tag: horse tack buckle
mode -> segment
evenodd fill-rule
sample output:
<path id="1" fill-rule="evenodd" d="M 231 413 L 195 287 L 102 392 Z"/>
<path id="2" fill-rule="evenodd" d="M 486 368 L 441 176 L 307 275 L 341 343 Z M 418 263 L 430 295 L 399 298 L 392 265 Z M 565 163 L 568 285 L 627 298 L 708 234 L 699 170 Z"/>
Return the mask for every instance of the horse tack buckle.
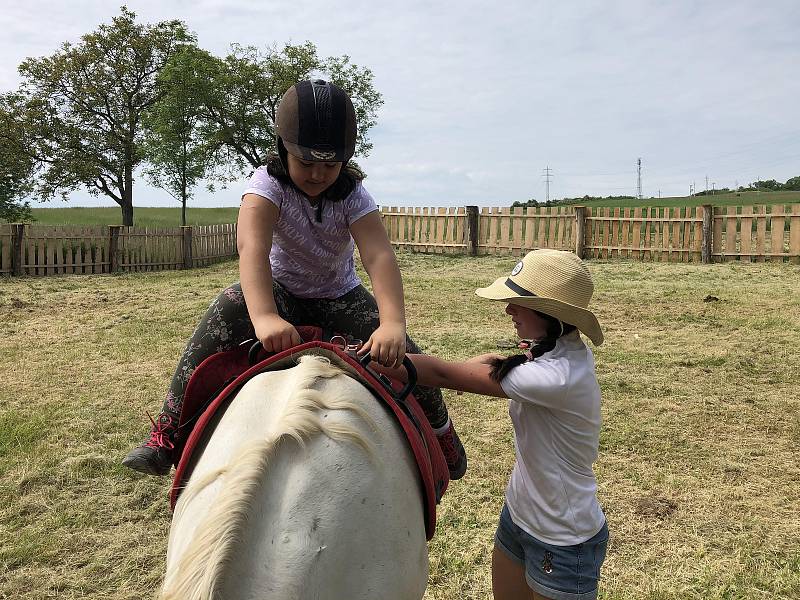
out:
<path id="1" fill-rule="evenodd" d="M 331 337 L 329 343 L 336 346 L 341 350 L 349 354 L 355 354 L 360 349 L 363 344 L 363 341 L 359 339 L 355 339 L 348 341 L 343 335 L 336 335 Z"/>

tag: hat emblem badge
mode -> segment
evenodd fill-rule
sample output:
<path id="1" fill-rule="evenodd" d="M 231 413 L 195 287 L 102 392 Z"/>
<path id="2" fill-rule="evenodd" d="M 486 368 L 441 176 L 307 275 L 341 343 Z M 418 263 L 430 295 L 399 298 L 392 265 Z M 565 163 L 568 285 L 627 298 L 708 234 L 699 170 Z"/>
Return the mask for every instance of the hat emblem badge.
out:
<path id="1" fill-rule="evenodd" d="M 333 160 L 336 156 L 336 152 L 332 151 L 321 151 L 311 149 L 310 153 L 313 157 L 319 160 Z"/>
<path id="2" fill-rule="evenodd" d="M 520 273 L 523 267 L 523 262 L 519 261 L 515 266 L 511 272 L 511 276 L 515 276 Z"/>

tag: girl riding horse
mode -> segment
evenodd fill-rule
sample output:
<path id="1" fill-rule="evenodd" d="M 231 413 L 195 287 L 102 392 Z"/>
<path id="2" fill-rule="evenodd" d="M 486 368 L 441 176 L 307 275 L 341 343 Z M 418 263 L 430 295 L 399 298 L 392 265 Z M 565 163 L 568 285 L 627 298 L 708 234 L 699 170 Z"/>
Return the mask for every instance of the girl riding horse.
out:
<path id="1" fill-rule="evenodd" d="M 167 474 L 174 460 L 173 451 L 175 435 L 186 386 L 195 368 L 209 355 L 235 347 L 247 339 L 258 338 L 267 352 L 280 352 L 301 342 L 295 325 L 314 325 L 333 332 L 366 341 L 361 350 L 389 368 L 401 364 L 406 351 L 420 353 L 419 347 L 407 335 L 401 274 L 376 204 L 362 183 L 364 174 L 349 162 L 355 151 L 357 131 L 355 111 L 349 96 L 333 83 L 318 80 L 297 82 L 284 94 L 276 113 L 277 153 L 256 170 L 244 192 L 238 218 L 237 242 L 240 259 L 240 281 L 225 289 L 211 305 L 194 332 L 178 364 L 160 414 L 147 440 L 124 457 L 123 464 L 137 471 L 155 475 Z M 441 444 L 453 480 L 462 477 L 467 467 L 465 452 L 451 422 L 439 388 L 419 386 L 413 390 Z M 356 246 L 371 282 L 374 296 L 363 286 L 355 271 L 354 250 Z"/>

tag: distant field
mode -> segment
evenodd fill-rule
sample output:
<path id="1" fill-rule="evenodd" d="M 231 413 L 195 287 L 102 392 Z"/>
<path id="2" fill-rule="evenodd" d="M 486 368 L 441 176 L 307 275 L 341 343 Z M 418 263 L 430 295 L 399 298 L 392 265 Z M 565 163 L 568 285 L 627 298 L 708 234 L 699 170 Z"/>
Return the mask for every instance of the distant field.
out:
<path id="1" fill-rule="evenodd" d="M 789 192 L 744 192 L 695 197 L 681 197 L 588 201 L 581 204 L 591 207 L 651 207 L 697 206 L 709 203 L 722 206 L 733 205 L 774 204 L 787 204 L 800 202 L 800 190 Z M 49 225 L 121 225 L 121 210 L 115 207 L 103 208 L 69 207 L 71 208 L 36 208 L 32 211 L 36 224 Z M 134 222 L 136 226 L 149 227 L 180 227 L 180 208 L 162 208 L 134 207 Z M 235 206 L 226 208 L 187 208 L 187 225 L 206 225 L 236 222 L 238 210 Z"/>
<path id="2" fill-rule="evenodd" d="M 709 196 L 675 197 L 633 199 L 613 200 L 603 200 L 580 202 L 574 203 L 590 207 L 672 207 L 679 206 L 691 207 L 709 204 L 720 206 L 788 204 L 800 202 L 800 191 L 779 192 L 742 192 L 719 194 Z"/>
<path id="3" fill-rule="evenodd" d="M 36 224 L 47 225 L 122 225 L 121 209 L 117 207 L 99 208 L 77 207 L 66 207 L 64 208 L 36 208 L 32 210 Z M 177 208 L 134 207 L 134 225 L 144 227 L 177 227 L 181 225 L 181 209 Z M 207 225 L 236 222 L 238 210 L 235 206 L 226 208 L 187 208 L 187 225 Z"/>

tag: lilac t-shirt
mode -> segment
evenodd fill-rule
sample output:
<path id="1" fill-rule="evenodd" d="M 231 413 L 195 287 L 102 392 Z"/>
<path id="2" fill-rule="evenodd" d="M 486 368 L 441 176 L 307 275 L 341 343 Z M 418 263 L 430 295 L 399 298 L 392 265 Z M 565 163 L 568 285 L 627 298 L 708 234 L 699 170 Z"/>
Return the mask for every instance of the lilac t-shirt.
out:
<path id="1" fill-rule="evenodd" d="M 270 261 L 273 278 L 295 296 L 306 298 L 337 298 L 350 291 L 361 283 L 354 266 L 354 242 L 349 230 L 350 225 L 365 215 L 377 209 L 376 203 L 359 181 L 349 197 L 337 202 L 324 201 L 321 223 L 316 221 L 316 207 L 311 205 L 308 199 L 289 185 L 283 184 L 268 174 L 266 166 L 256 169 L 243 194 L 255 194 L 272 202 L 279 209 L 279 217 L 275 227 L 270 255 Z"/>

